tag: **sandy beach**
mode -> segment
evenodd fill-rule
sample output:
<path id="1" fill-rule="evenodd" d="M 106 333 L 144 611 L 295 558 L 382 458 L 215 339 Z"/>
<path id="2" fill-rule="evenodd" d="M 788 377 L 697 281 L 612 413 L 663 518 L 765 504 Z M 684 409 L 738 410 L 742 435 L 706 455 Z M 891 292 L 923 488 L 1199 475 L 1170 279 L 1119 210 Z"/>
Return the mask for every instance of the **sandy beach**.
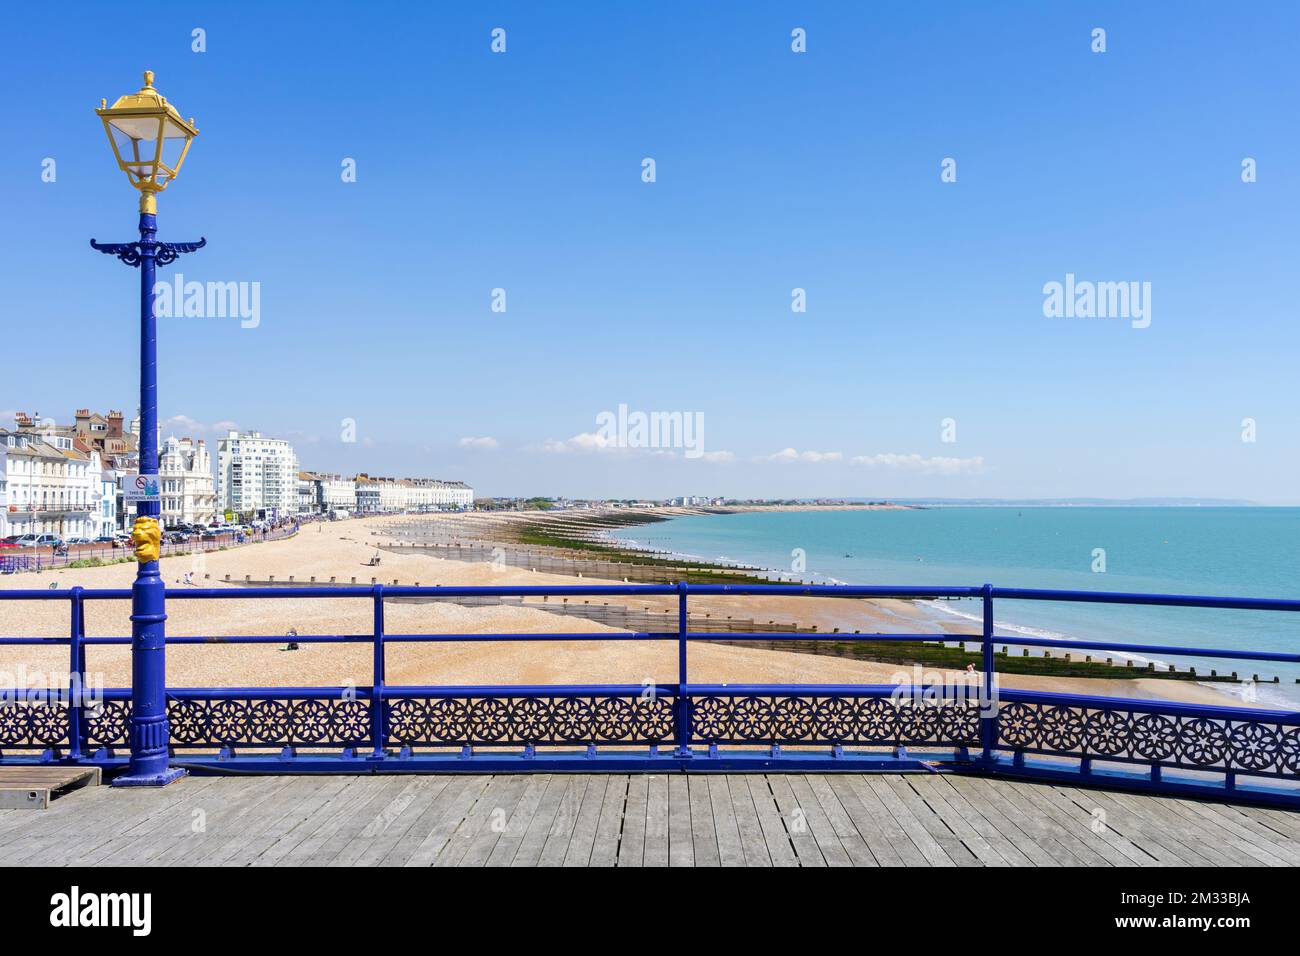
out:
<path id="1" fill-rule="evenodd" d="M 371 599 L 310 600 L 298 598 L 185 601 L 182 575 L 192 571 L 195 586 L 237 590 L 246 576 L 254 581 L 337 582 L 437 585 L 534 585 L 613 584 L 622 582 L 535 572 L 522 568 L 439 559 L 422 552 L 381 551 L 405 525 L 440 519 L 426 515 L 308 524 L 296 537 L 206 554 L 165 558 L 161 567 L 169 589 L 167 634 L 218 638 L 236 635 L 310 635 L 370 634 L 372 623 Z M 670 642 L 594 641 L 397 643 L 387 647 L 387 681 L 392 684 L 520 684 L 676 682 L 676 645 Z M 302 644 L 292 652 L 279 645 L 235 645 L 215 643 L 168 648 L 168 683 L 173 686 L 368 685 L 372 677 L 370 644 L 340 645 Z M 886 683 L 912 679 L 906 666 L 692 641 L 689 654 L 691 680 L 722 683 Z M 934 622 L 907 602 L 816 598 L 700 598 L 691 600 L 692 613 L 818 625 L 820 631 L 934 632 Z M 467 607 L 454 604 L 389 601 L 384 614 L 389 634 L 484 634 L 498 632 L 617 634 L 613 627 L 528 606 Z M 1152 679 L 1084 679 L 1003 675 L 1003 687 L 1220 704 L 1232 702 L 1225 692 L 1193 682 Z M 0 589 L 130 588 L 135 564 L 3 576 Z M 0 602 L 0 636 L 65 637 L 69 630 L 67 601 Z M 0 647 L 0 671 L 26 676 L 24 683 L 67 682 L 67 646 Z M 129 687 L 130 655 L 128 647 L 89 647 L 88 670 L 105 687 Z M 124 636 L 130 633 L 127 601 L 97 601 L 86 604 L 87 636 Z M 590 598 L 665 615 L 664 631 L 676 628 L 673 598 Z M 488 527 L 504 515 L 445 515 L 460 527 L 481 519 Z M 378 553 L 380 566 L 367 564 Z"/>

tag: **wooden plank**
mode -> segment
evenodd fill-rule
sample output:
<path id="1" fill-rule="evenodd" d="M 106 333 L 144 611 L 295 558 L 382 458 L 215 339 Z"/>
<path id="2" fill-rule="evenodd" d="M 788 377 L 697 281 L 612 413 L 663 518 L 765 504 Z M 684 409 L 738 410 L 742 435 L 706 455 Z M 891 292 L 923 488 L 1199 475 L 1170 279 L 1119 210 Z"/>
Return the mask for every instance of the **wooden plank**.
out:
<path id="1" fill-rule="evenodd" d="M 215 802 L 209 795 L 217 786 L 216 781 L 194 781 L 191 785 L 177 788 L 149 812 L 138 812 L 119 820 L 115 827 L 86 827 L 87 837 L 77 852 L 84 865 L 138 865 L 175 842 L 185 849 L 193 847 L 204 831 L 195 829 L 196 822 L 211 826 L 205 809 Z"/>
<path id="2" fill-rule="evenodd" d="M 767 848 L 762 826 L 749 789 L 746 777 L 742 775 L 726 775 L 726 787 L 737 828 L 745 867 L 763 866 L 767 867 L 772 865 L 771 857 Z"/>
<path id="3" fill-rule="evenodd" d="M 803 798 L 816 800 L 832 831 L 847 854 L 853 866 L 879 866 L 878 862 L 865 840 L 858 831 L 849 814 L 823 775 L 813 774 L 798 778 L 806 785 L 809 796 Z"/>
<path id="4" fill-rule="evenodd" d="M 252 800 L 255 793 L 266 788 L 266 781 L 253 776 L 237 778 L 230 780 L 214 776 L 194 779 L 206 781 L 212 789 L 198 802 L 204 810 L 204 817 L 195 820 L 191 810 L 190 835 L 158 850 L 150 857 L 149 864 L 156 867 L 199 864 L 207 850 L 217 845 L 217 840 L 226 838 L 229 834 L 224 828 L 226 819 L 232 817 Z M 201 824 L 199 830 L 195 832 L 195 824 Z"/>
<path id="5" fill-rule="evenodd" d="M 932 834 L 916 817 L 889 784 L 883 775 L 863 775 L 860 779 L 867 789 L 874 794 L 930 865 L 948 867 L 957 865 Z"/>
<path id="6" fill-rule="evenodd" d="M 1086 865 L 1086 861 L 1077 856 L 1068 846 L 1062 826 L 1053 818 L 1044 815 L 1031 808 L 1026 808 L 1013 792 L 1008 789 L 1005 781 L 974 777 L 962 777 L 961 787 L 977 790 L 986 795 L 986 801 L 991 805 L 995 805 L 1004 817 L 1026 834 L 1037 846 L 1052 857 L 1058 865 L 1074 867 Z"/>
<path id="7" fill-rule="evenodd" d="M 669 866 L 693 866 L 695 861 L 691 823 L 691 812 L 687 777 L 683 774 L 674 774 L 668 777 L 668 834 Z"/>
<path id="8" fill-rule="evenodd" d="M 1084 862 L 1061 840 L 1062 830 L 1057 822 L 1023 806 L 1014 794 L 1007 791 L 1003 781 L 976 777 L 964 777 L 961 784 L 964 792 L 974 792 L 985 805 L 996 806 L 999 812 L 1061 866 L 1083 866 Z"/>
<path id="9" fill-rule="evenodd" d="M 507 798 L 490 812 L 486 823 L 468 844 L 457 862 L 459 866 L 473 867 L 485 866 L 503 837 L 509 829 L 511 820 L 522 802 L 534 794 L 540 799 L 541 789 L 535 787 L 532 775 L 512 775 Z"/>
<path id="10" fill-rule="evenodd" d="M 1145 833 L 1151 844 L 1161 846 L 1190 865 L 1227 866 L 1262 865 L 1257 858 L 1248 854 L 1246 859 L 1225 853 L 1217 842 L 1223 838 L 1222 834 L 1212 834 L 1198 823 L 1175 815 L 1165 805 L 1164 798 L 1155 798 L 1140 794 L 1117 793 L 1105 795 L 1108 800 L 1127 809 L 1141 832 Z"/>
<path id="11" fill-rule="evenodd" d="M 505 829 L 492 847 L 484 865 L 494 867 L 511 865 L 552 779 L 549 774 L 528 775 L 528 784 L 515 807 L 509 815 Z M 468 865 L 474 865 L 473 850 L 467 851 Z"/>
<path id="12" fill-rule="evenodd" d="M 539 859 L 560 805 L 560 801 L 568 784 L 568 778 L 564 775 L 554 775 L 549 779 L 547 787 L 530 821 L 522 839 L 511 862 L 511 866 L 536 866 Z"/>
<path id="13" fill-rule="evenodd" d="M 645 866 L 669 866 L 669 779 L 667 775 L 652 775 L 648 780 L 647 809 L 643 861 Z"/>
<path id="14" fill-rule="evenodd" d="M 703 778 L 707 788 L 720 866 L 744 866 L 745 862 L 737 816 L 732 804 L 727 778 L 721 775 L 709 774 Z"/>
<path id="15" fill-rule="evenodd" d="M 236 835 L 203 862 L 209 865 L 244 865 L 297 822 L 296 813 L 298 806 L 326 781 L 316 777 L 302 777 L 295 780 L 262 804 L 260 812 L 248 820 Z"/>
<path id="16" fill-rule="evenodd" d="M 937 816 L 957 840 L 984 865 L 995 867 L 1029 863 L 1025 857 L 977 814 L 968 817 L 958 805 L 959 797 L 949 788 L 939 788 L 937 774 L 910 774 L 903 781 Z"/>
<path id="17" fill-rule="evenodd" d="M 65 799 L 54 802 L 48 810 L 40 814 L 14 813 L 15 818 L 22 822 L 16 837 L 7 832 L 0 844 L 0 856 L 8 866 L 32 863 L 77 863 L 120 835 L 125 827 L 137 823 L 151 807 L 155 811 L 168 807 L 202 784 L 186 779 L 166 788 L 160 793 L 147 788 L 120 790 L 103 787 L 83 789 Z"/>
<path id="18" fill-rule="evenodd" d="M 796 775 L 769 775 L 769 781 L 779 804 L 783 807 L 783 816 L 799 854 L 802 866 L 850 866 L 849 858 L 815 796 L 802 783 L 802 778 Z"/>
<path id="19" fill-rule="evenodd" d="M 645 775 L 631 775 L 629 779 L 618 853 L 617 866 L 622 867 L 642 867 L 645 857 L 648 800 L 649 796 L 649 777 Z"/>
<path id="20" fill-rule="evenodd" d="M 827 784 L 879 865 L 883 866 L 924 865 L 926 861 L 873 794 L 866 798 L 850 775 L 830 774 L 825 777 Z M 897 832 L 893 838 L 887 829 Z"/>
<path id="21" fill-rule="evenodd" d="M 274 866 L 325 865 L 336 854 L 339 844 L 334 844 L 334 850 L 327 849 L 343 829 L 357 813 L 362 813 L 371 802 L 381 798 L 389 783 L 385 779 L 378 777 L 353 778 L 344 790 L 324 807 L 315 820 L 299 828 L 303 832 L 296 834 L 288 850 L 277 849 Z"/>
<path id="22" fill-rule="evenodd" d="M 1300 841 L 1300 811 L 1285 810 L 1271 807 L 1242 806 L 1233 808 L 1262 825 L 1274 831 L 1290 840 Z"/>
<path id="23" fill-rule="evenodd" d="M 616 779 L 605 775 L 595 775 L 590 779 L 576 818 L 575 824 L 563 860 L 564 867 L 585 867 L 589 865 L 609 784 Z"/>
<path id="24" fill-rule="evenodd" d="M 1021 854 L 1023 865 L 1042 866 L 1059 866 L 1060 862 L 1003 814 L 995 803 L 990 802 L 979 788 L 967 786 L 967 777 L 955 774 L 936 775 L 936 786 L 947 787 L 951 794 L 948 802 L 960 808 L 964 806 L 968 818 L 976 825 L 972 814 L 985 821 L 989 831 L 1000 835 L 1009 846 L 1000 851 L 1008 860 L 1013 858 L 1013 849 Z M 990 842 L 996 842 L 989 836 Z"/>
<path id="25" fill-rule="evenodd" d="M 492 784 L 493 776 L 473 776 L 466 778 L 465 785 L 451 800 L 441 801 L 435 805 L 441 812 L 435 813 L 431 819 L 424 821 L 427 831 L 423 828 L 410 834 L 411 841 L 420 840 L 402 864 L 406 867 L 425 867 L 431 865 L 469 814 L 485 790 Z"/>
<path id="26" fill-rule="evenodd" d="M 498 839 L 512 810 L 524 793 L 528 779 L 523 775 L 508 774 L 493 777 L 433 861 L 432 866 L 443 867 L 459 865 L 471 846 L 477 841 L 490 843 Z"/>
<path id="27" fill-rule="evenodd" d="M 227 789 L 223 781 L 215 781 L 207 786 L 195 789 L 165 813 L 149 814 L 147 831 L 131 843 L 120 848 L 106 863 L 113 865 L 156 865 L 155 860 L 173 848 L 178 848 L 182 861 L 193 854 L 202 835 L 211 827 L 207 812 L 218 808 Z"/>
<path id="28" fill-rule="evenodd" d="M 338 804 L 346 801 L 348 793 L 354 790 L 355 779 L 340 778 L 336 787 L 323 787 L 311 796 L 302 806 L 302 818 L 297 825 L 279 835 L 250 862 L 249 866 L 276 866 L 297 847 L 328 823 L 338 810 Z"/>
<path id="29" fill-rule="evenodd" d="M 717 867 L 721 865 L 719 842 L 714 819 L 714 812 L 709 786 L 709 775 L 689 775 L 687 779 L 690 816 L 691 839 L 695 866 Z"/>
<path id="30" fill-rule="evenodd" d="M 566 785 L 549 832 L 537 862 L 538 866 L 558 866 L 562 864 L 569 847 L 586 791 L 591 783 L 591 778 L 586 776 L 571 775 L 566 778 Z"/>
<path id="31" fill-rule="evenodd" d="M 1162 866 L 1209 865 L 1201 855 L 1183 846 L 1176 840 L 1164 840 L 1145 815 L 1134 808 L 1113 799 L 1114 794 L 1097 790 L 1063 787 L 1059 790 L 1067 796 L 1097 824 L 1095 828 L 1100 829 L 1107 838 L 1117 833 L 1148 857 L 1153 858 Z"/>
<path id="32" fill-rule="evenodd" d="M 1081 826 L 1089 826 L 1091 821 L 1084 823 L 1072 814 L 1067 817 L 1046 811 L 1038 794 L 1021 795 L 1010 780 L 984 781 L 994 785 L 989 788 L 994 800 L 1007 811 L 1026 832 L 1032 832 L 1040 844 L 1059 857 L 1065 865 L 1076 866 L 1106 865 L 1109 860 L 1084 844 L 1077 835 Z"/>
<path id="33" fill-rule="evenodd" d="M 791 841 L 765 776 L 755 774 L 746 774 L 744 779 L 757 815 L 768 854 L 774 866 L 789 867 L 799 866 L 801 862 Z"/>
<path id="34" fill-rule="evenodd" d="M 36 767 L 14 766 L 0 768 L 0 809 L 47 809 L 52 801 L 68 791 L 90 786 L 98 786 L 101 781 L 101 770 L 97 767 Z"/>
<path id="35" fill-rule="evenodd" d="M 588 865 L 595 867 L 612 867 L 617 865 L 620 851 L 620 843 L 628 792 L 629 777 L 625 775 L 609 775 Z"/>
<path id="36" fill-rule="evenodd" d="M 1134 864 L 1141 853 L 1129 836 L 1112 829 L 1098 828 L 1094 816 L 1089 809 L 1061 801 L 1053 786 L 1019 781 L 999 781 L 999 791 L 1008 803 L 1018 801 L 1026 812 L 1046 821 L 1055 828 L 1054 835 L 1057 842 L 1066 847 L 1084 866 L 1126 866 Z"/>
<path id="37" fill-rule="evenodd" d="M 899 775 L 889 774 L 882 776 L 882 782 L 891 789 L 900 802 L 943 850 L 946 855 L 959 867 L 979 866 L 982 861 L 973 848 L 966 843 L 942 817 L 938 811 L 925 800 L 909 782 L 911 775 Z M 983 850 L 988 850 L 986 843 Z"/>
<path id="38" fill-rule="evenodd" d="M 1261 861 L 1274 866 L 1282 865 L 1291 866 L 1300 865 L 1300 847 L 1280 835 L 1277 831 L 1261 825 L 1253 819 L 1230 806 L 1190 800 L 1171 799 L 1162 801 L 1170 810 L 1193 820 L 1202 820 L 1212 828 L 1212 832 L 1223 831 L 1234 844 L 1238 841 L 1252 849 L 1247 852 L 1259 853 Z"/>
<path id="39" fill-rule="evenodd" d="M 159 830 L 175 838 L 166 845 L 153 847 L 151 865 L 159 865 L 153 861 L 164 860 L 163 865 L 193 865 L 206 861 L 212 854 L 226 845 L 238 832 L 234 828 L 226 829 L 225 820 L 256 810 L 258 803 L 278 793 L 289 784 L 284 778 L 276 778 L 268 787 L 265 783 L 259 788 L 250 780 L 248 787 L 230 787 L 223 777 L 186 778 L 165 788 L 172 793 L 163 801 L 145 811 L 132 813 L 122 806 L 115 838 L 91 851 L 92 837 L 87 840 L 82 859 L 86 865 L 111 864 L 114 854 L 122 852 L 126 845 L 150 833 L 155 840 Z M 173 820 L 169 815 L 176 806 L 182 808 L 182 818 Z"/>
<path id="40" fill-rule="evenodd" d="M 370 818 L 363 828 L 328 861 L 328 866 L 348 866 L 362 864 L 363 859 L 374 860 L 382 859 L 400 837 L 406 833 L 419 817 L 424 804 L 416 802 L 422 792 L 428 791 L 430 778 L 422 777 L 411 777 L 400 790 Z"/>

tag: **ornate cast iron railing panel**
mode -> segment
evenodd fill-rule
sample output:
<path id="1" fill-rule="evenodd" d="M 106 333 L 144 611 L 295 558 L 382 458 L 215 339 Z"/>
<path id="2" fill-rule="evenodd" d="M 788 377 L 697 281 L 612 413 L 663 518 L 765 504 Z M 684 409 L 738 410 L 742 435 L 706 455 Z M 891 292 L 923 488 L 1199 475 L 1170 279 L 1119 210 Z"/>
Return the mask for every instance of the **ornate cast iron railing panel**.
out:
<path id="1" fill-rule="evenodd" d="M 610 744 L 671 744 L 675 738 L 675 701 L 669 696 L 619 693 L 571 694 L 555 691 L 525 695 L 495 696 L 424 696 L 404 693 L 386 700 L 386 734 L 395 743 L 413 746 L 464 745 L 481 746 L 564 746 Z M 396 688 L 388 688 L 388 693 L 401 692 Z"/>
<path id="2" fill-rule="evenodd" d="M 1015 752 L 1074 757 L 1175 768 L 1282 777 L 1300 777 L 1300 723 L 1293 715 L 1226 708 L 1198 708 L 1105 699 L 1053 700 L 1050 695 L 1025 695 L 1005 691 L 998 710 L 998 748 Z"/>
<path id="3" fill-rule="evenodd" d="M 814 695 L 693 691 L 690 704 L 692 742 L 704 744 L 801 744 L 978 747 L 980 703 L 960 698 L 926 699 L 913 696 L 910 688 L 882 687 L 870 694 L 865 687 L 844 693 Z"/>
<path id="4" fill-rule="evenodd" d="M 69 710 L 63 703 L 38 701 L 10 701 L 0 706 L 0 753 L 6 750 L 42 750 L 53 747 L 66 746 L 69 742 Z"/>

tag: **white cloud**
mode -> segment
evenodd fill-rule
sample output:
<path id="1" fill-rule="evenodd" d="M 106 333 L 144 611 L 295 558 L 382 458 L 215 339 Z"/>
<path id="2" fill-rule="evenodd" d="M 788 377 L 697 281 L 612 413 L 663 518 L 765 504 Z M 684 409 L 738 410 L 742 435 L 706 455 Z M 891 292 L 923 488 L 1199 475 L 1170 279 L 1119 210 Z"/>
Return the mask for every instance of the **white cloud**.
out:
<path id="1" fill-rule="evenodd" d="M 614 450 L 615 446 L 608 438 L 593 432 L 581 433 L 563 441 L 549 439 L 543 444 L 542 449 L 547 452 L 556 453 L 565 453 L 573 451 L 583 451 L 588 452 L 595 451 Z"/>
<path id="2" fill-rule="evenodd" d="M 223 420 L 207 424 L 182 414 L 171 417 L 163 421 L 162 426 L 163 433 L 181 432 L 187 434 L 224 434 L 232 430 L 238 430 L 238 425 L 232 421 Z"/>
<path id="3" fill-rule="evenodd" d="M 629 447 L 618 444 L 616 440 L 596 432 L 584 432 L 563 441 L 548 439 L 541 447 L 542 451 L 552 453 L 567 453 L 571 452 L 594 453 L 638 454 L 671 457 L 676 457 L 676 452 L 668 449 L 639 447 Z"/>
<path id="4" fill-rule="evenodd" d="M 735 456 L 732 451 L 723 451 L 705 452 L 700 456 L 702 460 L 714 463 L 729 463 L 735 461 Z"/>
<path id="5" fill-rule="evenodd" d="M 982 472 L 985 460 L 981 457 L 966 458 L 938 457 L 926 458 L 918 454 L 883 453 L 869 456 L 856 456 L 850 460 L 854 464 L 874 468 L 911 471 L 926 474 L 956 475 Z"/>
<path id="6" fill-rule="evenodd" d="M 795 449 L 788 447 L 778 452 L 764 457 L 758 460 L 780 462 L 808 462 L 812 463 L 835 462 L 842 460 L 842 452 L 827 452 L 809 451 L 799 452 Z"/>
<path id="7" fill-rule="evenodd" d="M 467 437 L 461 438 L 458 442 L 459 447 L 465 448 L 482 449 L 494 449 L 498 448 L 499 444 L 495 438 L 488 436 L 481 437 Z"/>

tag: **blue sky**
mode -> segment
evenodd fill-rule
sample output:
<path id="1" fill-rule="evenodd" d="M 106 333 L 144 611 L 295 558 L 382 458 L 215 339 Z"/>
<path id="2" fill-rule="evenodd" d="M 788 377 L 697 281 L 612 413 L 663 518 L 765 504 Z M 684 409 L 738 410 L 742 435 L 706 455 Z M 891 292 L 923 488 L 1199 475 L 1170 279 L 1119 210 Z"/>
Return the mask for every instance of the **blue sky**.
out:
<path id="1" fill-rule="evenodd" d="M 0 412 L 22 409 L 65 420 L 76 407 L 136 407 L 135 272 L 89 250 L 85 241 L 134 239 L 135 195 L 115 166 L 93 107 L 139 87 L 141 69 L 201 130 L 179 179 L 159 200 L 160 239 L 209 238 L 209 247 L 164 270 L 193 280 L 261 283 L 259 326 L 218 318 L 170 318 L 161 322 L 161 416 L 175 433 L 213 438 L 224 421 L 295 440 L 303 467 L 465 478 L 480 494 L 1040 497 L 1186 495 L 1300 503 L 1296 272 L 1300 173 L 1295 4 L 959 3 L 356 4 L 349 3 L 165 5 L 144 17 L 113 15 L 102 4 L 30 6 L 0 41 L 9 112 L 0 164 L 0 275 L 8 350 L 0 383 Z M 598 413 L 618 408 L 701 413 L 707 457 L 591 446 Z M 1151 282 L 1151 323 L 1043 316 L 1043 286 L 1070 273 L 1087 280 Z M 939 181 L 943 158 L 957 160 L 957 182 Z M 807 289 L 807 312 L 790 311 L 794 287 Z M 793 28 L 807 30 L 807 53 L 791 52 Z M 1256 159 L 1258 182 L 1240 181 L 1244 157 Z M 492 289 L 506 289 L 507 312 L 490 311 Z M 1106 29 L 1106 53 L 1091 52 L 1093 28 Z M 506 53 L 490 52 L 495 27 L 506 29 Z M 1243 418 L 1257 421 L 1257 441 L 1241 441 Z M 192 29 L 206 30 L 206 53 L 192 52 Z M 656 182 L 642 182 L 642 158 L 656 160 Z M 355 419 L 357 442 L 341 442 L 343 419 Z M 357 182 L 340 180 L 346 157 L 356 159 Z M 41 181 L 43 159 L 56 160 L 57 181 Z M 942 441 L 943 419 L 956 420 L 956 442 Z"/>

